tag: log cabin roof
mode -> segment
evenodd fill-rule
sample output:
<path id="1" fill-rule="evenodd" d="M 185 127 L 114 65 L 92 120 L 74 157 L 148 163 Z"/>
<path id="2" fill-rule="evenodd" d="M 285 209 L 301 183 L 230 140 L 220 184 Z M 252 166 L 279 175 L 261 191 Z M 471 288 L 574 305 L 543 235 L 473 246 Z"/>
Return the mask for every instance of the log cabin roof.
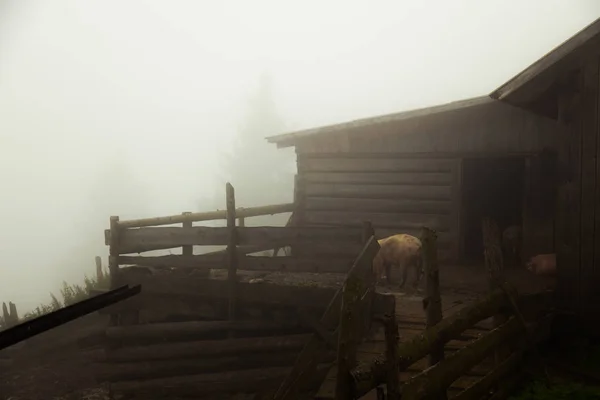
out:
<path id="1" fill-rule="evenodd" d="M 514 106 L 520 107 L 539 114 L 556 119 L 557 115 L 557 96 L 561 85 L 568 84 L 568 79 L 573 77 L 571 73 L 579 70 L 590 59 L 600 56 L 600 17 L 593 22 L 544 56 L 490 94 L 491 98 L 503 101 Z"/>
<path id="2" fill-rule="evenodd" d="M 452 123 L 453 118 L 463 119 L 465 114 L 460 111 L 470 111 L 479 106 L 491 105 L 496 102 L 488 96 L 482 96 L 440 105 L 373 117 L 359 119 L 347 122 L 293 132 L 267 137 L 266 140 L 271 143 L 277 144 L 278 148 L 294 146 L 298 140 L 329 134 L 358 130 L 362 128 L 367 128 L 382 124 L 393 124 L 399 126 L 405 123 L 409 122 L 413 123 L 417 120 L 448 113 L 447 123 Z"/>

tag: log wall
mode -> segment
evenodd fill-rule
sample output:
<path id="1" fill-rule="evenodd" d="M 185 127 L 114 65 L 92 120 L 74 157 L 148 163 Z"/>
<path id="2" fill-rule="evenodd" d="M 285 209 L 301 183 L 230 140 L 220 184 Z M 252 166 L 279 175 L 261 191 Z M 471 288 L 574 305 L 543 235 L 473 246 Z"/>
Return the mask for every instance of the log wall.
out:
<path id="1" fill-rule="evenodd" d="M 322 288 L 239 282 L 237 288 L 236 321 L 227 321 L 227 281 L 137 267 L 125 267 L 120 270 L 118 284 L 141 284 L 143 289 L 140 295 L 102 311 L 119 315 L 118 324 L 106 328 L 104 350 L 98 352 L 96 369 L 98 380 L 111 383 L 112 391 L 122 394 L 133 393 L 155 398 L 164 395 L 192 395 L 213 398 L 230 393 L 275 390 L 288 373 L 298 354 L 311 336 L 310 321 L 318 319 L 336 292 L 336 288 Z M 320 354 L 319 362 L 331 362 L 335 357 L 333 351 L 325 351 Z"/>
<path id="2" fill-rule="evenodd" d="M 418 236 L 421 227 L 426 226 L 437 231 L 439 236 L 440 257 L 444 260 L 458 257 L 459 246 L 460 174 L 460 158 L 425 158 L 367 155 L 352 157 L 334 154 L 314 156 L 303 154 L 298 156 L 298 169 L 297 190 L 301 193 L 299 206 L 303 208 L 299 217 L 303 224 L 314 226 L 356 227 L 365 221 L 372 222 L 377 239 L 397 233 L 407 233 Z"/>

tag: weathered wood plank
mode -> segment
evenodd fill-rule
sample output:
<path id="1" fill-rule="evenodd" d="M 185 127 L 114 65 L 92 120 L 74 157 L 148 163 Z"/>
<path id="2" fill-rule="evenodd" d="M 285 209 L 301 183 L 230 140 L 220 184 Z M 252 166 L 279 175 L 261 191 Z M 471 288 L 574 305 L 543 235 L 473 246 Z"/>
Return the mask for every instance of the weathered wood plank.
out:
<path id="1" fill-rule="evenodd" d="M 232 330 L 242 332 L 250 332 L 274 330 L 281 330 L 300 327 L 299 322 L 291 323 L 270 323 L 266 321 L 254 320 L 249 320 L 229 321 L 226 320 L 222 321 L 192 321 L 172 323 L 159 323 L 124 326 L 108 327 L 105 332 L 105 336 L 109 339 L 114 339 L 118 341 L 141 340 L 154 340 L 166 338 L 172 339 L 177 338 L 201 335 Z"/>
<path id="2" fill-rule="evenodd" d="M 421 359 L 431 352 L 432 344 L 448 342 L 475 323 L 490 316 L 507 304 L 505 293 L 501 290 L 497 290 L 484 299 L 470 306 L 466 307 L 441 321 L 440 323 L 418 335 L 409 341 L 401 343 L 398 348 L 398 355 L 400 368 L 405 368 Z M 367 365 L 361 365 L 353 370 L 357 397 L 366 394 L 373 388 L 385 381 L 389 365 L 385 360 L 378 360 Z"/>
<path id="3" fill-rule="evenodd" d="M 139 301 L 142 305 L 145 298 L 155 295 L 171 295 L 175 293 L 182 296 L 195 296 L 201 298 L 228 299 L 227 281 L 221 280 L 200 278 L 188 275 L 142 275 L 135 273 L 129 273 L 131 268 L 122 268 L 120 279 L 124 284 L 141 284 L 143 288 L 142 292 L 136 297 L 110 307 L 119 308 L 119 304 L 135 303 Z M 264 283 L 257 284 L 238 282 L 238 298 L 240 302 L 263 304 L 276 304 L 296 306 L 325 307 L 334 294 L 336 289 L 328 288 L 301 286 L 288 286 Z"/>
<path id="4" fill-rule="evenodd" d="M 285 400 L 293 397 L 293 396 L 307 379 L 317 364 L 315 357 L 325 345 L 317 335 L 313 335 L 304 347 L 300 353 L 293 368 L 279 387 L 273 399 L 276 400 Z M 379 245 L 375 238 L 371 237 L 359 255 L 351 270 L 350 270 L 347 277 L 364 277 L 371 273 L 370 264 L 364 261 L 373 259 L 379 250 Z M 327 328 L 334 328 L 339 317 L 342 299 L 342 289 L 340 288 L 331 299 L 321 319 L 321 324 Z"/>
<path id="5" fill-rule="evenodd" d="M 182 223 L 187 221 L 192 222 L 196 222 L 214 220 L 221 220 L 226 218 L 226 210 L 217 210 L 217 211 L 193 213 L 182 215 L 176 215 L 161 217 L 147 218 L 132 220 L 119 221 L 118 225 L 122 228 L 135 228 Z M 284 213 L 293 212 L 295 208 L 293 202 L 284 204 L 272 205 L 248 208 L 240 208 L 236 209 L 236 217 L 243 218 Z"/>
<path id="6" fill-rule="evenodd" d="M 483 377 L 467 387 L 464 392 L 457 395 L 453 400 L 476 400 L 480 399 L 489 393 L 490 389 L 494 386 L 496 382 L 504 380 L 505 377 L 517 369 L 522 359 L 523 353 L 519 351 L 514 353 L 506 359 L 499 365 Z"/>
<path id="7" fill-rule="evenodd" d="M 298 158 L 298 168 L 299 172 L 402 172 L 435 172 L 439 173 L 450 172 L 452 168 L 452 159 L 447 159 L 389 158 Z"/>
<path id="8" fill-rule="evenodd" d="M 583 68 L 583 86 L 580 111 L 581 119 L 581 201 L 581 223 L 580 232 L 581 236 L 580 249 L 581 255 L 580 280 L 583 312 L 595 312 L 594 307 L 597 289 L 597 279 L 599 275 L 595 270 L 599 264 L 595 264 L 594 256 L 595 238 L 595 216 L 596 206 L 595 201 L 597 180 L 596 171 L 596 151 L 598 112 L 598 97 L 599 63 L 596 59 L 595 62 L 590 62 Z"/>
<path id="9" fill-rule="evenodd" d="M 283 256 L 279 257 L 261 256 L 246 256 L 239 259 L 238 270 L 253 271 L 307 272 L 322 273 L 347 273 L 352 265 L 353 261 L 353 257 L 348 257 L 335 259 L 311 258 L 303 258 Z M 189 257 L 178 255 L 169 255 L 165 256 L 121 256 L 120 261 L 121 265 L 135 265 L 149 267 L 194 268 L 226 269 L 226 264 L 225 260 L 213 260 L 207 261 L 203 256 L 193 256 Z M 357 247 L 356 252 L 361 251 Z"/>
<path id="10" fill-rule="evenodd" d="M 389 198 L 425 200 L 450 200 L 452 192 L 452 185 L 439 185 L 435 186 L 429 185 L 425 186 L 413 185 L 377 185 L 355 184 L 319 183 L 307 183 L 305 191 L 307 196 L 312 197 L 332 197 L 355 198 L 368 198 L 372 199 L 385 198 Z"/>
<path id="11" fill-rule="evenodd" d="M 215 358 L 193 359 L 177 359 L 150 361 L 114 363 L 108 363 L 98 364 L 95 368 L 95 377 L 100 382 L 109 381 L 113 383 L 119 381 L 143 379 L 152 379 L 206 373 L 214 373 L 249 368 L 281 366 L 288 366 L 292 364 L 297 354 L 294 350 L 276 354 L 246 354 L 241 356 L 235 355 Z"/>
<path id="12" fill-rule="evenodd" d="M 597 160 L 596 165 L 596 184 L 594 200 L 595 208 L 595 225 L 594 232 L 595 230 L 594 251 L 594 266 L 595 276 L 592 282 L 597 282 L 600 274 L 600 161 Z M 596 145 L 596 157 L 600 159 L 600 58 L 597 61 L 599 71 L 598 75 L 599 75 L 596 85 L 596 90 L 598 98 L 596 105 L 595 115 L 597 116 L 595 129 Z"/>
<path id="13" fill-rule="evenodd" d="M 312 225 L 322 224 L 353 227 L 364 221 L 370 221 L 375 227 L 384 228 L 398 228 L 416 230 L 426 226 L 437 231 L 443 232 L 451 230 L 452 217 L 446 215 L 426 214 L 407 214 L 373 213 L 349 212 L 340 211 L 336 212 L 328 211 L 306 211 L 305 216 L 306 223 Z"/>
<path id="14" fill-rule="evenodd" d="M 452 175 L 449 173 L 423 172 L 349 172 L 308 172 L 303 175 L 306 182 L 315 183 L 325 183 L 330 184 L 334 183 L 343 184 L 359 184 L 382 185 L 449 185 L 452 181 Z"/>
<path id="15" fill-rule="evenodd" d="M 514 339 L 523 329 L 520 323 L 517 319 L 513 318 L 507 322 L 461 350 L 408 381 L 402 388 L 402 397 L 407 400 L 426 399 L 437 399 L 440 390 L 444 390 L 449 387 L 451 383 L 479 362 L 487 355 L 491 353 L 498 344 L 502 343 L 506 343 Z"/>
<path id="16" fill-rule="evenodd" d="M 228 227 L 194 227 L 190 228 L 176 227 L 148 227 L 142 228 L 121 230 L 119 234 L 119 254 L 124 254 L 171 248 L 183 246 L 202 245 L 211 246 L 228 244 L 229 238 Z M 236 227 L 240 245 L 262 245 L 272 243 L 282 243 L 286 244 L 327 242 L 328 243 L 340 243 L 347 242 L 360 244 L 362 232 L 358 229 L 353 230 L 330 227 Z"/>
<path id="17" fill-rule="evenodd" d="M 425 213 L 448 214 L 452 211 L 452 203 L 447 200 L 426 200 L 404 199 L 383 199 L 361 198 L 312 197 L 306 197 L 306 209 L 314 211 L 336 211 L 341 210 L 350 211 L 373 212 L 386 213 L 384 212 L 397 213 Z"/>
<path id="18" fill-rule="evenodd" d="M 581 311 L 582 290 L 581 271 L 581 177 L 582 127 L 581 124 L 581 107 L 578 107 L 578 116 L 570 128 L 569 153 L 571 166 L 572 178 L 568 186 L 568 213 L 570 214 L 567 219 L 567 235 L 569 242 L 568 260 L 565 266 L 570 269 L 570 274 L 577 277 L 573 281 L 573 286 L 570 291 L 572 296 L 571 303 Z M 581 76 L 577 81 L 581 86 Z"/>
<path id="19" fill-rule="evenodd" d="M 578 292 L 577 284 L 578 276 L 571 269 L 576 267 L 571 262 L 570 226 L 571 210 L 570 182 L 572 175 L 570 160 L 570 146 L 572 126 L 568 125 L 573 97 L 570 93 L 563 91 L 558 98 L 558 120 L 566 126 L 565 132 L 559 136 L 558 152 L 559 174 L 555 230 L 555 248 L 557 260 L 557 281 L 561 283 L 557 287 L 557 302 L 563 310 L 573 311 L 575 303 L 573 291 Z"/>
<path id="20" fill-rule="evenodd" d="M 212 395 L 240 392 L 251 392 L 263 389 L 274 384 L 284 377 L 289 368 L 285 367 L 274 367 L 270 368 L 262 368 L 237 371 L 231 371 L 213 374 L 188 375 L 166 378 L 160 378 L 149 380 L 137 380 L 117 382 L 111 385 L 111 390 L 116 393 L 133 394 L 137 395 L 158 397 L 167 395 L 172 396 L 197 396 L 201 393 L 208 398 Z"/>
<path id="21" fill-rule="evenodd" d="M 105 360 L 112 362 L 162 360 L 178 358 L 206 357 L 215 356 L 236 355 L 256 353 L 280 352 L 302 348 L 309 338 L 309 334 L 291 335 L 254 338 L 241 338 L 221 340 L 210 340 L 187 342 L 178 342 L 163 344 L 155 344 L 144 346 L 129 346 L 121 348 L 117 351 L 109 351 L 105 353 Z"/>

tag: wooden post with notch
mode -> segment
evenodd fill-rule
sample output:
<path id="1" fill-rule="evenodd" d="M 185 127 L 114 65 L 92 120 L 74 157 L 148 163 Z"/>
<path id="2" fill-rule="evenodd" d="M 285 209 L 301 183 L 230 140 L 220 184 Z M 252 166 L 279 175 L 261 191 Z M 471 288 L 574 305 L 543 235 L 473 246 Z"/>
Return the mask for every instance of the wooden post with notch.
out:
<path id="1" fill-rule="evenodd" d="M 100 256 L 95 256 L 96 277 L 97 282 L 100 283 L 103 281 L 103 277 L 102 260 Z"/>
<path id="2" fill-rule="evenodd" d="M 399 366 L 398 349 L 399 337 L 398 324 L 396 318 L 396 299 L 394 295 L 380 295 L 380 298 L 387 303 L 384 309 L 389 310 L 383 315 L 382 322 L 384 329 L 386 347 L 385 356 L 386 360 L 390 367 L 387 373 L 386 385 L 387 389 L 387 400 L 400 400 L 400 383 Z"/>
<path id="3" fill-rule="evenodd" d="M 426 327 L 428 329 L 438 324 L 443 318 L 442 304 L 439 277 L 439 268 L 437 252 L 437 235 L 435 231 L 427 227 L 423 227 L 421 232 L 422 252 L 422 260 L 426 281 L 425 297 L 423 299 L 423 305 L 426 315 Z M 444 359 L 444 343 L 435 343 L 429 356 L 429 366 L 433 366 Z M 447 392 L 444 390 L 438 394 L 438 398 L 443 399 L 447 399 Z"/>
<path id="4" fill-rule="evenodd" d="M 359 276 L 349 276 L 343 286 L 339 328 L 337 356 L 337 368 L 335 394 L 335 400 L 344 400 L 353 398 L 351 388 L 351 378 L 350 371 L 355 367 L 356 361 L 356 350 L 360 339 L 359 335 L 360 327 L 358 323 L 360 320 L 359 315 L 361 307 L 360 301 L 365 289 L 364 282 Z"/>
<path id="5" fill-rule="evenodd" d="M 119 232 L 120 234 L 119 220 L 119 216 L 110 216 L 110 230 L 109 253 L 109 262 L 110 290 L 114 290 L 118 287 L 119 257 Z M 114 326 L 119 324 L 119 315 L 113 312 L 110 316 L 110 320 L 109 325 Z"/>
<path id="6" fill-rule="evenodd" d="M 11 321 L 11 326 L 14 326 L 18 324 L 19 322 L 19 318 L 17 310 L 16 304 L 12 302 L 9 302 L 9 309 Z"/>
<path id="7" fill-rule="evenodd" d="M 237 253 L 237 236 L 236 221 L 235 198 L 235 194 L 233 186 L 228 182 L 226 185 L 226 206 L 227 212 L 226 216 L 227 222 L 227 226 L 229 233 L 229 242 L 227 246 L 228 274 L 229 299 L 228 308 L 228 318 L 231 322 L 236 319 L 236 300 L 237 278 L 237 268 L 238 264 Z M 233 337 L 234 332 L 230 331 L 228 336 Z"/>
<path id="8" fill-rule="evenodd" d="M 187 257 L 189 257 L 193 255 L 193 246 L 189 245 L 185 245 L 187 246 L 182 246 L 182 256 Z M 192 228 L 193 225 L 191 220 L 185 220 L 182 224 L 183 229 L 184 228 Z M 187 216 L 191 214 L 191 212 L 183 212 L 182 214 L 183 216 Z"/>

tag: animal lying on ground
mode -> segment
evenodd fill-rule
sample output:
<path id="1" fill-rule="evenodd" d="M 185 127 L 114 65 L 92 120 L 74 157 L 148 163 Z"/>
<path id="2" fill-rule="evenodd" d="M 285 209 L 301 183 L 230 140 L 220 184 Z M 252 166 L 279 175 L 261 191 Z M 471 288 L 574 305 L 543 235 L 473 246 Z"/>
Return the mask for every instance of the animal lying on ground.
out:
<path id="1" fill-rule="evenodd" d="M 537 275 L 552 275 L 556 274 L 556 254 L 540 254 L 530 258 L 529 262 L 527 264 L 527 269 Z"/>
<path id="2" fill-rule="evenodd" d="M 388 284 L 391 284 L 391 273 L 392 267 L 396 270 L 401 271 L 401 281 L 398 287 L 403 287 L 407 281 L 408 271 L 409 267 L 414 270 L 415 278 L 413 285 L 414 288 L 418 287 L 423 274 L 422 266 L 421 251 L 422 244 L 418 238 L 407 234 L 397 234 L 378 240 L 380 249 L 373 261 L 373 271 L 377 282 L 381 281 L 384 275 Z"/>
<path id="3" fill-rule="evenodd" d="M 521 242 L 521 226 L 513 225 L 508 227 L 503 231 L 502 236 L 502 247 L 506 265 L 511 265 L 515 266 L 520 264 Z"/>

